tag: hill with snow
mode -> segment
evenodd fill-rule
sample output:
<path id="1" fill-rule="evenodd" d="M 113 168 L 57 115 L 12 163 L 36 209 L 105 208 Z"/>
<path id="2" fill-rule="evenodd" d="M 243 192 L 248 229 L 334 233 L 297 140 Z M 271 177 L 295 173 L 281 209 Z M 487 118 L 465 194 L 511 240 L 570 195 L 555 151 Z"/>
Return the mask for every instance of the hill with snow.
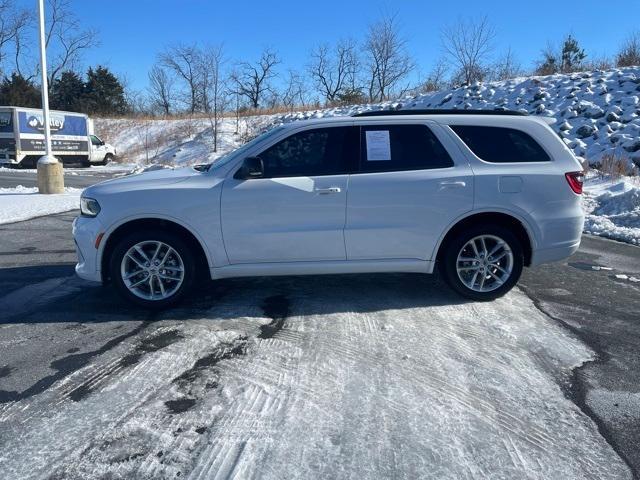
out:
<path id="1" fill-rule="evenodd" d="M 284 122 L 300 119 L 340 115 L 350 115 L 370 110 L 389 109 L 467 109 L 514 110 L 530 114 L 554 118 L 556 122 L 552 126 L 577 156 L 584 158 L 592 165 L 598 165 L 604 156 L 614 156 L 624 158 L 640 167 L 640 66 L 606 71 L 580 72 L 572 74 L 517 78 L 500 82 L 480 83 L 419 95 L 381 104 L 361 105 L 298 113 L 281 116 L 280 120 Z"/>
<path id="2" fill-rule="evenodd" d="M 630 167 L 634 164 L 640 167 L 640 66 L 602 71 L 585 72 L 537 77 L 523 77 L 499 82 L 481 83 L 408 97 L 388 102 L 331 108 L 280 115 L 269 115 L 243 118 L 237 132 L 235 121 L 229 118 L 222 122 L 218 152 L 213 153 L 210 122 L 207 118 L 165 120 L 111 119 L 96 119 L 96 131 L 114 145 L 127 162 L 137 163 L 192 164 L 214 160 L 217 156 L 240 145 L 249 130 L 264 129 L 273 124 L 305 119 L 332 116 L 346 116 L 371 110 L 392 109 L 483 109 L 515 110 L 531 114 L 554 118 L 555 122 L 552 126 L 576 155 L 597 166 L 605 156 L 624 158 Z"/>

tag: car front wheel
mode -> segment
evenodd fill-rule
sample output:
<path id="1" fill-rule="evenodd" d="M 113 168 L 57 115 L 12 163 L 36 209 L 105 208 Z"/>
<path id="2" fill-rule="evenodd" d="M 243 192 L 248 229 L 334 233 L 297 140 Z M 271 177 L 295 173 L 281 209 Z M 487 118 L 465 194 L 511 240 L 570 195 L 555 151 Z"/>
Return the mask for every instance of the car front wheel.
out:
<path id="1" fill-rule="evenodd" d="M 458 234 L 446 245 L 440 268 L 445 279 L 450 286 L 464 297 L 480 301 L 492 300 L 505 294 L 516 284 L 522 272 L 524 264 L 524 258 L 522 246 L 517 237 L 508 229 L 498 225 L 493 226 L 480 226 L 472 227 Z"/>
<path id="2" fill-rule="evenodd" d="M 117 290 L 129 301 L 148 308 L 159 309 L 168 307 L 178 302 L 189 290 L 194 280 L 195 268 L 193 257 L 189 249 L 179 236 L 172 233 L 157 231 L 139 232 L 127 236 L 118 242 L 113 251 L 110 266 L 111 277 Z"/>

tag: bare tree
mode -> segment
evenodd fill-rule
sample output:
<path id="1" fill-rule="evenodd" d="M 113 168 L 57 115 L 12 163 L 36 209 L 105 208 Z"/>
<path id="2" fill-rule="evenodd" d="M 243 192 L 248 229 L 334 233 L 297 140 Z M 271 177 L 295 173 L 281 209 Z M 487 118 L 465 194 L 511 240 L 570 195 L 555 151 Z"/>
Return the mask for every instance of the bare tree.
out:
<path id="1" fill-rule="evenodd" d="M 219 45 L 209 47 L 202 52 L 201 57 L 201 61 L 199 65 L 204 108 L 211 126 L 213 146 L 213 152 L 217 152 L 218 146 L 220 123 L 229 100 L 228 94 L 227 79 L 223 71 L 224 65 L 226 61 L 223 46 Z"/>
<path id="2" fill-rule="evenodd" d="M 419 88 L 419 91 L 424 92 L 428 92 L 440 90 L 446 86 L 446 76 L 448 72 L 447 62 L 441 57 L 434 65 L 427 77 Z"/>
<path id="3" fill-rule="evenodd" d="M 392 93 L 399 95 L 407 90 L 409 86 L 399 87 L 414 67 L 413 61 L 406 51 L 406 41 L 401 37 L 395 15 L 385 17 L 385 18 L 369 26 L 369 28 L 364 46 L 364 50 L 368 69 L 368 93 L 371 101 L 382 101 L 388 99 Z"/>
<path id="4" fill-rule="evenodd" d="M 315 82 L 318 89 L 327 102 L 331 103 L 336 101 L 342 92 L 355 86 L 358 66 L 358 59 L 355 42 L 351 40 L 342 40 L 332 48 L 325 44 L 319 46 L 311 52 L 311 56 L 312 60 L 308 68 L 309 73 Z"/>
<path id="5" fill-rule="evenodd" d="M 202 100 L 199 96 L 200 82 L 200 73 L 199 66 L 201 62 L 201 53 L 196 44 L 190 45 L 178 45 L 169 47 L 159 55 L 159 63 L 165 67 L 173 71 L 186 85 L 187 90 L 184 96 L 184 100 L 188 110 L 191 113 L 198 111 L 202 105 Z"/>
<path id="6" fill-rule="evenodd" d="M 459 78 L 467 84 L 483 80 L 486 74 L 486 64 L 493 47 L 493 43 L 495 36 L 495 30 L 489 23 L 486 17 L 476 20 L 459 20 L 456 24 L 448 26 L 442 31 L 441 38 L 443 49 L 449 58 L 450 63 L 457 69 Z"/>
<path id="7" fill-rule="evenodd" d="M 235 121 L 235 125 L 234 134 L 239 135 L 241 110 L 243 106 L 241 100 L 242 100 L 241 96 L 237 90 L 231 84 L 228 89 L 227 93 L 233 104 L 234 115 Z M 229 75 L 230 83 L 233 83 L 233 79 L 237 76 L 237 73 L 232 71 Z"/>
<path id="8" fill-rule="evenodd" d="M 266 94 L 271 91 L 270 80 L 275 77 L 275 66 L 280 63 L 276 53 L 269 49 L 265 49 L 262 53 L 259 61 L 253 64 L 245 62 L 240 63 L 238 71 L 233 74 L 232 79 L 235 85 L 234 90 L 241 96 L 246 98 L 250 106 L 255 109 L 259 107 Z"/>
<path id="9" fill-rule="evenodd" d="M 80 20 L 75 14 L 69 0 L 48 0 L 48 29 L 46 33 L 46 46 L 51 55 L 49 70 L 49 84 L 52 85 L 54 81 L 62 71 L 73 69 L 77 68 L 83 52 L 88 49 L 97 45 L 98 41 L 97 31 L 90 29 L 82 29 L 82 24 Z"/>
<path id="10" fill-rule="evenodd" d="M 161 65 L 157 64 L 152 67 L 148 74 L 149 82 L 148 92 L 151 102 L 154 107 L 161 111 L 163 115 L 168 116 L 174 107 L 174 79 Z"/>
<path id="11" fill-rule="evenodd" d="M 25 9 L 17 9 L 13 0 L 0 0 L 0 72 L 2 71 L 5 57 L 9 55 L 11 51 L 9 45 L 14 44 L 16 52 L 20 50 L 20 39 L 24 29 L 28 27 L 31 19 L 29 12 Z M 18 58 L 16 54 L 16 63 Z"/>
<path id="12" fill-rule="evenodd" d="M 616 56 L 616 66 L 621 67 L 636 66 L 640 66 L 640 31 L 635 31 L 625 41 L 620 50 Z"/>
<path id="13" fill-rule="evenodd" d="M 498 59 L 493 68 L 492 78 L 496 80 L 505 80 L 517 77 L 523 73 L 520 65 L 516 59 L 510 47 L 509 47 L 507 51 Z"/>
<path id="14" fill-rule="evenodd" d="M 290 112 L 293 112 L 296 106 L 300 106 L 304 107 L 306 104 L 305 85 L 303 77 L 298 73 L 292 70 L 289 70 L 286 85 L 281 95 L 281 99 L 284 106 L 287 107 Z"/>

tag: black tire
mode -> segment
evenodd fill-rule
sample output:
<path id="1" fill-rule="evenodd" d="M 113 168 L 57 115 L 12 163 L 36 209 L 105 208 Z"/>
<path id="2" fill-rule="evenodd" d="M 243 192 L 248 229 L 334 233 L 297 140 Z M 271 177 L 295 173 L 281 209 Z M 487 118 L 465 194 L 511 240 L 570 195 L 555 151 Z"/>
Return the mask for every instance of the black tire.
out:
<path id="1" fill-rule="evenodd" d="M 80 160 L 80 164 L 82 168 L 87 168 L 91 167 L 91 163 L 89 159 L 88 158 L 86 159 L 82 159 Z"/>
<path id="2" fill-rule="evenodd" d="M 191 291 L 196 274 L 194 257 L 188 246 L 179 235 L 159 230 L 151 230 L 143 232 L 134 232 L 121 239 L 115 246 L 109 260 L 110 276 L 117 291 L 127 300 L 137 305 L 150 309 L 158 310 L 170 307 L 182 300 L 187 293 Z M 184 275 L 182 283 L 176 291 L 169 297 L 162 299 L 151 300 L 139 297 L 126 286 L 121 273 L 122 260 L 130 248 L 143 241 L 156 241 L 161 242 L 169 246 L 177 252 L 182 261 L 184 269 Z"/>
<path id="3" fill-rule="evenodd" d="M 113 161 L 113 155 L 109 153 L 110 154 L 106 154 L 103 160 L 100 164 L 104 166 L 105 166 L 112 161 Z"/>
<path id="4" fill-rule="evenodd" d="M 448 244 L 443 246 L 444 250 L 440 258 L 439 269 L 444 279 L 451 288 L 464 297 L 477 301 L 489 301 L 501 297 L 513 288 L 520 278 L 524 265 L 524 259 L 523 248 L 519 239 L 507 228 L 500 225 L 477 225 L 460 232 L 448 241 Z M 482 235 L 488 235 L 498 237 L 507 244 L 513 256 L 513 263 L 510 276 L 498 287 L 490 291 L 477 291 L 470 288 L 463 282 L 458 274 L 457 266 L 458 256 L 465 245 L 471 240 Z M 487 278 L 492 279 L 487 274 Z"/>

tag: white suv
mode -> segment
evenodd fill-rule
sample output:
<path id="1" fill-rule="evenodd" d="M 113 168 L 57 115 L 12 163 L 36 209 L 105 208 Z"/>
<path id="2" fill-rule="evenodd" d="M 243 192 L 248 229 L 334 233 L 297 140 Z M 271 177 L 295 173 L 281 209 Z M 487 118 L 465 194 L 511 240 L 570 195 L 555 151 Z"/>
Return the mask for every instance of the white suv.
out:
<path id="1" fill-rule="evenodd" d="M 210 165 L 152 172 L 100 183 L 83 191 L 80 215 L 73 224 L 79 259 L 76 270 L 83 279 L 112 282 L 126 298 L 148 307 L 165 307 L 178 301 L 193 285 L 198 274 L 214 279 L 245 276 L 389 272 L 433 272 L 436 265 L 452 289 L 473 300 L 491 300 L 504 294 L 515 285 L 524 267 L 566 258 L 578 249 L 584 220 L 580 202 L 583 169 L 577 159 L 542 119 L 510 112 L 464 111 L 383 111 L 344 117 L 293 122 L 272 129 Z"/>

